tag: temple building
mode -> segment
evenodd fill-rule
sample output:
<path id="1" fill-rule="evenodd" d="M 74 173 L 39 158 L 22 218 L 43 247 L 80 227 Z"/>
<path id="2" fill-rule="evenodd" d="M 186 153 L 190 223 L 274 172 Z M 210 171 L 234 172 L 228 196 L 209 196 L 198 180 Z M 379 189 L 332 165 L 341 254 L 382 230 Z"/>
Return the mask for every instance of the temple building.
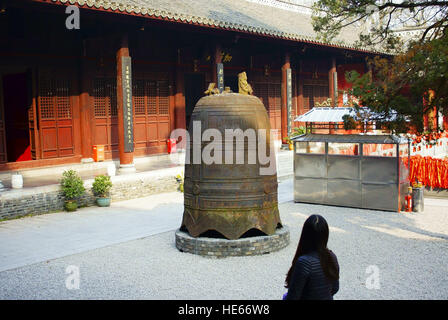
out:
<path id="1" fill-rule="evenodd" d="M 346 29 L 330 43 L 321 43 L 313 30 L 309 5 L 313 1 L 233 0 L 2 0 L 0 4 L 0 162 L 0 171 L 6 171 L 91 161 L 94 145 L 104 145 L 106 159 L 119 159 L 122 165 L 132 165 L 134 157 L 167 153 L 167 140 L 174 129 L 187 127 L 194 106 L 211 82 L 218 83 L 220 65 L 224 74 L 224 85 L 238 93 L 238 73 L 245 72 L 256 96 L 262 100 L 269 114 L 271 125 L 278 133 L 278 139 L 284 141 L 294 124 L 293 119 L 328 99 L 335 105 L 344 105 L 344 91 L 349 88 L 344 76 L 348 70 L 366 71 L 365 58 L 377 53 L 353 46 L 358 36 L 356 29 Z"/>

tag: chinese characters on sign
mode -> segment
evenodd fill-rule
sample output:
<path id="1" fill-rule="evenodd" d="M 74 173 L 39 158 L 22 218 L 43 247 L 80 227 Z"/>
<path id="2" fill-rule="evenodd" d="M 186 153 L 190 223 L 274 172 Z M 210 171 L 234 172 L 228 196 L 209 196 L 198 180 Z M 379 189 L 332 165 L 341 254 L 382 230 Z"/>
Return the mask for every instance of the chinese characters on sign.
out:
<path id="1" fill-rule="evenodd" d="M 290 68 L 288 68 L 287 70 L 286 68 L 287 86 L 287 93 L 286 97 L 287 109 L 287 130 L 289 136 L 291 133 L 291 121 L 292 101 L 292 73 Z"/>
<path id="2" fill-rule="evenodd" d="M 224 90 L 224 74 L 223 65 L 222 63 L 218 63 L 217 66 L 217 80 L 218 84 L 217 86 L 218 88 L 220 93 L 222 93 Z"/>
<path id="3" fill-rule="evenodd" d="M 124 152 L 134 152 L 133 135 L 133 120 L 132 97 L 132 86 L 131 61 L 131 57 L 122 57 L 122 76 L 123 98 L 123 109 L 124 131 Z"/>

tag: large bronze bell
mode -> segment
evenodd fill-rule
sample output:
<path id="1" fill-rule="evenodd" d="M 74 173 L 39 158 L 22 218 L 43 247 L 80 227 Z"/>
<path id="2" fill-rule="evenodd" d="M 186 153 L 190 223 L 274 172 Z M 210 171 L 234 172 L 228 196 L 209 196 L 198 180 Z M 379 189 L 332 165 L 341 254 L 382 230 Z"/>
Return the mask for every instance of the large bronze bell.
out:
<path id="1" fill-rule="evenodd" d="M 260 168 L 265 167 L 265 163 L 261 163 L 259 157 L 259 144 L 250 144 L 248 138 L 238 145 L 236 139 L 226 137 L 226 129 L 240 129 L 244 131 L 251 129 L 256 132 L 263 128 L 266 133 L 266 147 L 264 151 L 268 155 L 272 151 L 270 145 L 270 122 L 265 108 L 258 97 L 233 93 L 224 93 L 204 97 L 199 100 L 193 112 L 189 126 L 190 148 L 186 156 L 184 187 L 184 211 L 181 229 L 188 231 L 191 236 L 196 237 L 208 231 L 217 231 L 228 239 L 237 239 L 251 229 L 256 229 L 268 235 L 274 234 L 277 227 L 282 227 L 279 215 L 277 193 L 278 184 L 276 170 L 270 174 L 261 174 Z M 199 132 L 193 132 L 200 127 L 201 136 L 208 129 L 217 129 L 222 136 L 222 142 L 214 149 L 213 156 L 222 151 L 222 164 L 206 164 L 203 159 L 194 159 L 194 149 L 202 152 L 212 140 L 202 141 L 197 139 Z M 229 145 L 233 145 L 233 159 L 232 164 L 225 163 L 226 153 Z M 244 163 L 238 162 L 235 157 L 238 150 L 244 152 Z M 255 151 L 257 155 L 255 163 L 248 161 Z M 275 168 L 275 156 L 271 154 L 270 158 Z M 257 135 L 257 142 L 262 140 Z"/>

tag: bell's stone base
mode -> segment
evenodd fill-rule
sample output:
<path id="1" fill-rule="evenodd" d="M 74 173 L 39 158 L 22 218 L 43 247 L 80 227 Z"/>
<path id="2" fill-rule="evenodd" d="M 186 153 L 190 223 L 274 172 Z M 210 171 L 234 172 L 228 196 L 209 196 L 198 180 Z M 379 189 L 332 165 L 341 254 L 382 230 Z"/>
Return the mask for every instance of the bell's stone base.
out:
<path id="1" fill-rule="evenodd" d="M 288 246 L 290 239 L 290 234 L 289 229 L 285 226 L 276 230 L 275 234 L 268 236 L 259 236 L 243 238 L 232 240 L 217 238 L 199 237 L 195 238 L 189 235 L 189 234 L 178 229 L 175 234 L 176 242 L 176 247 L 182 252 L 186 252 L 208 257 L 212 257 L 217 258 L 233 256 L 242 256 L 261 255 L 280 250 Z"/>

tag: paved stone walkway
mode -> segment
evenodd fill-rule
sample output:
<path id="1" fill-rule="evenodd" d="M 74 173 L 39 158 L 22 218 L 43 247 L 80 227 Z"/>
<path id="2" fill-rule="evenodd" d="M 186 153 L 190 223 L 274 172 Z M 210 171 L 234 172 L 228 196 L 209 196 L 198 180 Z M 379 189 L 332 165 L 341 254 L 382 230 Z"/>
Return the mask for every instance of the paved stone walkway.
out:
<path id="1" fill-rule="evenodd" d="M 113 202 L 109 208 L 92 207 L 79 209 L 73 213 L 63 212 L 42 215 L 0 222 L 0 272 L 6 270 L 86 251 L 157 234 L 176 229 L 180 226 L 182 215 L 183 194 L 179 192 L 159 194 L 137 199 L 118 202 Z M 279 201 L 284 202 L 292 200 L 292 179 L 279 183 Z"/>
<path id="2" fill-rule="evenodd" d="M 159 194 L 143 198 L 112 203 L 110 208 L 91 207 L 80 209 L 75 212 L 64 212 L 48 214 L 7 221 L 0 223 L 0 271 L 18 267 L 110 245 L 160 233 L 174 229 L 180 225 L 182 216 L 181 206 L 183 202 L 182 194 L 178 192 Z"/>
<path id="3" fill-rule="evenodd" d="M 316 213 L 324 216 L 330 225 L 329 248 L 336 253 L 341 268 L 339 292 L 335 295 L 335 299 L 448 299 L 448 201 L 439 199 L 425 199 L 425 213 L 400 213 L 295 203 L 289 200 L 279 205 L 282 222 L 290 228 L 291 241 L 289 246 L 279 251 L 259 256 L 212 259 L 179 251 L 175 247 L 174 230 L 102 247 L 83 252 L 0 272 L 0 299 L 214 299 L 255 299 L 259 300 L 280 299 L 285 291 L 283 285 L 285 276 L 295 252 L 303 223 L 308 216 Z M 158 207 L 163 208 L 163 202 L 156 204 L 149 198 L 144 202 L 136 205 L 141 211 L 132 223 L 124 218 L 118 223 L 113 214 L 103 216 L 103 225 L 96 221 L 96 232 L 111 237 L 115 234 L 140 236 L 136 230 L 140 228 L 139 223 L 146 223 L 140 235 L 149 235 L 152 229 L 151 220 L 141 218 Z M 157 219 L 168 219 L 167 215 L 176 215 L 172 222 L 173 229 L 178 227 L 182 204 L 175 203 L 179 210 L 159 210 Z M 54 243 L 63 239 L 70 239 L 70 225 L 60 223 L 59 228 L 60 235 L 54 237 Z M 79 289 L 66 287 L 73 274 L 73 267 L 79 271 Z M 81 243 L 92 237 L 91 233 L 83 234 L 84 225 L 80 224 L 77 241 Z M 19 224 L 15 229 L 32 235 L 32 228 L 22 229 Z M 377 278 L 378 287 L 372 287 L 372 276 Z M 175 195 L 164 195 L 174 202 L 176 202 Z M 287 200 L 281 190 L 282 198 L 280 202 Z M 33 245 L 29 243 L 28 250 L 32 250 Z M 90 213 L 89 219 L 97 213 Z M 34 248 L 38 250 L 40 246 L 36 244 Z M 287 185 L 282 182 L 281 189 Z M 63 254 L 65 246 L 60 249 Z"/>

